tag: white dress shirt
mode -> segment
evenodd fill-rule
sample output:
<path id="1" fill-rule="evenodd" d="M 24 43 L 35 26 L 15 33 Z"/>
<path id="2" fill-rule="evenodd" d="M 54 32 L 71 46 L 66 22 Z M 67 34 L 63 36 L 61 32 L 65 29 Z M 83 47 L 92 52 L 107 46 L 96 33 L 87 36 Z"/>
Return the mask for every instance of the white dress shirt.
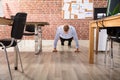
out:
<path id="1" fill-rule="evenodd" d="M 63 25 L 62 25 L 58 27 L 56 33 L 54 40 L 54 48 L 56 48 L 58 40 L 59 40 L 59 36 L 60 37 L 64 39 L 68 39 L 73 37 L 73 39 L 74 39 L 76 44 L 76 48 L 79 48 L 79 46 L 77 34 L 75 28 L 73 26 L 69 25 L 69 29 L 68 33 L 65 33 L 63 27 L 65 26 Z"/>

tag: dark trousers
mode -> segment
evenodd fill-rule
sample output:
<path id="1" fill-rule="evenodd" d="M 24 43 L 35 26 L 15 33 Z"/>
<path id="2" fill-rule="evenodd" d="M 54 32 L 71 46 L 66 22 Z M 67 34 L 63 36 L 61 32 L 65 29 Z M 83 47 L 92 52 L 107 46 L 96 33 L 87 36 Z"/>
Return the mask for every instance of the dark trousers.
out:
<path id="1" fill-rule="evenodd" d="M 71 43 L 73 39 L 73 37 L 68 39 L 65 39 L 60 37 L 61 43 L 61 45 L 64 45 L 64 42 L 67 41 L 68 41 L 68 46 L 71 46 Z"/>

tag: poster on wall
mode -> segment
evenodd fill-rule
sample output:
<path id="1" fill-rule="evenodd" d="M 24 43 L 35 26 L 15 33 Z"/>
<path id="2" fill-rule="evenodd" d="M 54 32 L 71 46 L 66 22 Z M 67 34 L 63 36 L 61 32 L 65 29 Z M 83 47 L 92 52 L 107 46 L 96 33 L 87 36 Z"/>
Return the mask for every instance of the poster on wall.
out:
<path id="1" fill-rule="evenodd" d="M 63 16 L 64 19 L 88 19 L 93 18 L 93 1 L 91 0 L 63 0 L 63 4 L 62 8 Z"/>

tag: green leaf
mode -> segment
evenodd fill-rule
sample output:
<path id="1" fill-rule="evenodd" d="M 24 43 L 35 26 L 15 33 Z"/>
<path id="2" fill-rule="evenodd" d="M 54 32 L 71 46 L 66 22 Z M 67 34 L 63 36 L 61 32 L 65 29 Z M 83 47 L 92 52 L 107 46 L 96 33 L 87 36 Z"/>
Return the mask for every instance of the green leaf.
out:
<path id="1" fill-rule="evenodd" d="M 111 12 L 111 16 L 112 15 L 116 14 L 120 12 L 120 4 L 117 4 L 113 11 Z"/>

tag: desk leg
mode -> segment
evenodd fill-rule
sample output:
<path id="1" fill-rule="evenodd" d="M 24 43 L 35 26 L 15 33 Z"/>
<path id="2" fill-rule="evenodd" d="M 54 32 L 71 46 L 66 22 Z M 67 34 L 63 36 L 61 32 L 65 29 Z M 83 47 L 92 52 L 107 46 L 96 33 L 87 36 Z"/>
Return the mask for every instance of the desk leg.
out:
<path id="1" fill-rule="evenodd" d="M 96 30 L 96 54 L 98 54 L 98 48 L 99 36 L 99 27 L 97 27 Z"/>
<path id="2" fill-rule="evenodd" d="M 42 28 L 43 27 L 39 26 L 39 34 L 38 32 L 39 36 L 39 43 L 40 53 L 42 50 Z"/>
<path id="3" fill-rule="evenodd" d="M 39 41 L 38 32 L 38 27 L 35 23 L 35 54 L 38 54 L 39 52 L 39 50 L 38 47 L 39 49 L 38 45 Z"/>
<path id="4" fill-rule="evenodd" d="M 35 39 L 35 53 L 36 55 L 40 53 L 42 50 L 42 31 L 41 26 L 39 26 L 35 25 L 36 29 L 35 27 L 35 36 L 36 34 Z"/>
<path id="5" fill-rule="evenodd" d="M 90 40 L 89 45 L 89 62 L 90 64 L 94 64 L 94 28 L 90 26 L 89 31 L 89 42 Z"/>

